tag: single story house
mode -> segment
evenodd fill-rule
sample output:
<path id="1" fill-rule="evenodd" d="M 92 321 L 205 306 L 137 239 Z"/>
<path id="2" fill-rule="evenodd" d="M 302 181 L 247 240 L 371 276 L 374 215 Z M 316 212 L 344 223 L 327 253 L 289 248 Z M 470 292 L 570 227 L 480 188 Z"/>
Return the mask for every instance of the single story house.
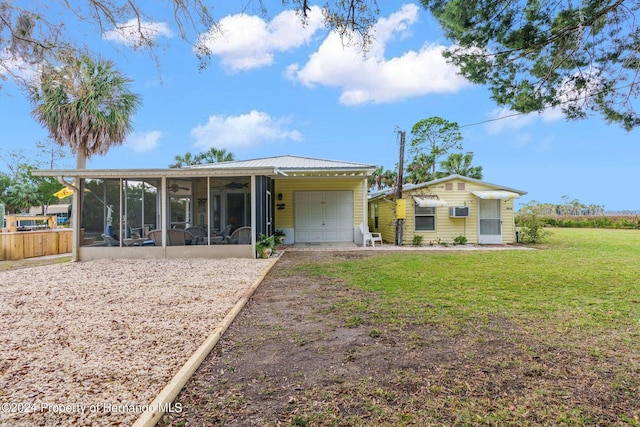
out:
<path id="1" fill-rule="evenodd" d="M 414 236 L 422 236 L 422 244 L 451 243 L 459 236 L 465 236 L 467 243 L 480 244 L 507 244 L 516 242 L 514 199 L 527 193 L 523 191 L 459 175 L 451 175 L 447 177 L 415 185 L 410 184 L 404 186 L 401 199 L 397 200 L 395 188 L 370 194 L 368 224 L 371 231 L 382 233 L 384 242 L 396 243 L 396 223 L 398 219 L 404 219 L 402 245 L 412 245 Z"/>
<path id="2" fill-rule="evenodd" d="M 52 215 L 56 215 L 57 219 L 57 224 L 60 225 L 67 224 L 69 220 L 69 214 L 71 210 L 71 206 L 68 204 L 52 204 L 44 207 L 44 214 L 43 213 L 43 207 L 39 206 L 29 207 L 29 215 Z"/>
<path id="3" fill-rule="evenodd" d="M 362 242 L 359 225 L 367 220 L 368 178 L 375 169 L 374 165 L 287 155 L 283 156 L 164 169 L 36 170 L 33 175 L 57 177 L 61 184 L 73 190 L 72 226 L 74 231 L 73 258 L 79 260 L 106 258 L 255 257 L 255 242 L 260 234 L 272 235 L 277 229 L 285 233 L 285 243 Z M 176 243 L 171 238 L 174 229 L 187 229 L 191 226 L 202 230 L 205 237 L 198 239 L 198 245 L 191 241 Z M 250 229 L 249 240 L 230 238 L 229 233 L 239 228 Z M 82 209 L 78 209 L 80 201 L 79 190 L 73 183 L 83 179 L 85 184 Z M 154 243 L 150 244 L 149 235 L 154 236 Z"/>

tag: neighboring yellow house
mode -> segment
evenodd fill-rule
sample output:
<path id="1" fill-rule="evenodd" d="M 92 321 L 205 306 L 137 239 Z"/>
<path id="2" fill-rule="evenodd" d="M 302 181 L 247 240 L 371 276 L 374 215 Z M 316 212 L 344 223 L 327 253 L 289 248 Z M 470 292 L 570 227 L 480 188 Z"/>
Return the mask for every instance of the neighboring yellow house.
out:
<path id="1" fill-rule="evenodd" d="M 467 243 L 478 244 L 507 244 L 516 242 L 514 206 L 514 199 L 526 194 L 526 192 L 458 175 L 452 175 L 444 178 L 416 185 L 406 185 L 403 190 L 402 204 L 397 202 L 394 189 L 370 194 L 368 224 L 371 231 L 380 232 L 385 242 L 396 243 L 396 220 L 405 216 L 403 231 L 403 245 L 411 245 L 415 235 L 422 236 L 422 244 L 453 243 L 455 238 L 462 236 L 466 238 Z"/>

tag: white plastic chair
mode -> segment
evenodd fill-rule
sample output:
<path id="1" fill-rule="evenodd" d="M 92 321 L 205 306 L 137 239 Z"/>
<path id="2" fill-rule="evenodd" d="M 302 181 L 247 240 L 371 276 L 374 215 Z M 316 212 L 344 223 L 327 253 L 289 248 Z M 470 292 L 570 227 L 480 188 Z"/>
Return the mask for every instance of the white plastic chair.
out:
<path id="1" fill-rule="evenodd" d="M 362 233 L 363 237 L 363 246 L 367 248 L 369 241 L 372 247 L 375 247 L 375 242 L 379 242 L 381 246 L 383 243 L 381 233 L 373 233 L 369 231 L 368 226 L 363 223 L 360 224 L 360 229 Z"/>

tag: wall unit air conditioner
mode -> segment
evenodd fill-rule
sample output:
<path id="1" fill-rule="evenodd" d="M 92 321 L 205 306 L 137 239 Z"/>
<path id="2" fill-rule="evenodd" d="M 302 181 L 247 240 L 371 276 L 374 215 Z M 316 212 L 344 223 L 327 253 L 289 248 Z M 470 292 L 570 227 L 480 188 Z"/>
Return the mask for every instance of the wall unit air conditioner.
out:
<path id="1" fill-rule="evenodd" d="M 449 216 L 453 218 L 464 218 L 469 217 L 469 207 L 465 206 L 456 206 L 454 207 L 450 207 L 449 210 Z"/>

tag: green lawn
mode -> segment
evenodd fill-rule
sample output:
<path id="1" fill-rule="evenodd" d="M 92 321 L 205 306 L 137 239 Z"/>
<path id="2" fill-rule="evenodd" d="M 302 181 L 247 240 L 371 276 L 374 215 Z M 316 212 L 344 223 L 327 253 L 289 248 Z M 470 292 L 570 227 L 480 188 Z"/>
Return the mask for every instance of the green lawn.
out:
<path id="1" fill-rule="evenodd" d="M 448 252 L 398 253 L 339 263 L 308 266 L 313 272 L 342 278 L 355 287 L 378 294 L 393 315 L 399 309 L 399 319 L 420 319 L 424 321 L 452 323 L 484 318 L 489 315 L 500 315 L 518 319 L 523 325 L 532 320 L 548 319 L 555 328 L 629 328 L 629 333 L 638 334 L 640 325 L 640 231 L 580 229 L 554 229 L 550 241 L 529 251 Z M 393 320 L 387 316 L 380 321 Z"/>
<path id="2" fill-rule="evenodd" d="M 306 265 L 301 269 L 318 277 L 328 277 L 365 292 L 362 298 L 344 298 L 329 309 L 341 315 L 346 327 L 368 327 L 371 335 L 408 343 L 406 351 L 424 362 L 420 367 L 397 369 L 397 380 L 384 380 L 394 394 L 394 404 L 379 404 L 378 425 L 524 425 L 640 425 L 640 230 L 554 229 L 549 242 L 527 251 L 436 252 L 380 254 L 368 257 Z M 380 381 L 375 380 L 346 385 L 331 397 L 340 403 L 344 393 L 366 401 Z M 328 415 L 305 407 L 308 419 L 319 419 Z M 409 408 L 413 415 L 403 419 L 398 414 L 398 406 Z M 415 391 L 404 395 L 407 384 L 414 384 Z M 367 425 L 358 421 L 350 425 Z"/>

